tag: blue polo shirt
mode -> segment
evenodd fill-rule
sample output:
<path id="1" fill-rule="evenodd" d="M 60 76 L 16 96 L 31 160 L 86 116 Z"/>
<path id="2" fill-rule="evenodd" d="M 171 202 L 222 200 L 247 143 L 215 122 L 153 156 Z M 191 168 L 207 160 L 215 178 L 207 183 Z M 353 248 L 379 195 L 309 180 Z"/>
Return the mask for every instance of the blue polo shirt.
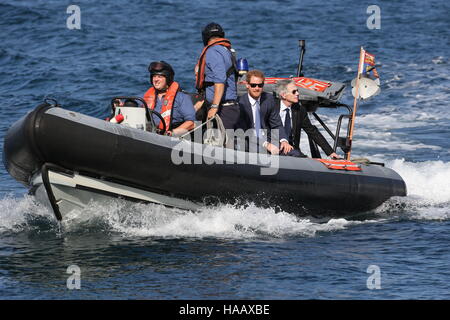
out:
<path id="1" fill-rule="evenodd" d="M 227 71 L 232 65 L 231 52 L 225 47 L 220 45 L 216 45 L 209 48 L 206 53 L 205 78 L 205 82 L 224 83 L 225 85 L 225 89 L 222 97 L 222 101 L 229 100 L 237 100 L 236 81 L 234 74 L 227 78 L 226 75 Z M 214 95 L 214 86 L 210 86 L 206 88 L 206 97 L 207 101 L 212 102 Z"/>
<path id="2" fill-rule="evenodd" d="M 178 92 L 176 95 L 172 111 L 172 124 L 181 123 L 187 121 L 196 121 L 196 114 L 190 96 L 182 92 Z M 154 110 L 161 113 L 162 105 L 162 100 L 158 98 L 156 100 L 156 105 Z M 161 119 L 155 115 L 152 115 L 156 125 L 159 125 Z"/>

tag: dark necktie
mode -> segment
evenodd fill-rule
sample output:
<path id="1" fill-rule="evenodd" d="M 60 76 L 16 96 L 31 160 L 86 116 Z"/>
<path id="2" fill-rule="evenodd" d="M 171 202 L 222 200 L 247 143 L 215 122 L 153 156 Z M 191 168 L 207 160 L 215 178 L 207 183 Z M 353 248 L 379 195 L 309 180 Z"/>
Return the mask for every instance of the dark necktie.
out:
<path id="1" fill-rule="evenodd" d="M 290 144 L 292 144 L 292 138 L 291 130 L 292 132 L 291 121 L 290 112 L 290 108 L 286 108 L 285 111 L 286 112 L 284 124 L 285 131 L 288 138 Z"/>

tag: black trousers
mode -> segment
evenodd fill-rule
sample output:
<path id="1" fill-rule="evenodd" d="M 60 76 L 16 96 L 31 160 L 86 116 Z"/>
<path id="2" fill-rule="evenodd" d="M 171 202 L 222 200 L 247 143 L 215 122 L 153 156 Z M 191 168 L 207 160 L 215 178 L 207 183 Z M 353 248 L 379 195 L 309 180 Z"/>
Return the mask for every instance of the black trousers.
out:
<path id="1" fill-rule="evenodd" d="M 239 122 L 240 116 L 240 111 L 239 104 L 236 102 L 232 104 L 222 105 L 219 106 L 218 114 L 220 117 L 222 121 L 225 128 L 226 129 L 236 129 Z"/>
<path id="2" fill-rule="evenodd" d="M 228 104 L 224 106 L 222 105 L 219 106 L 218 114 L 222 120 L 224 125 L 225 129 L 237 129 L 238 124 L 240 119 L 240 110 L 239 105 L 237 102 L 233 104 Z M 206 122 L 207 120 L 207 114 L 210 109 L 210 103 L 205 101 L 204 105 L 197 111 L 196 116 L 197 121 Z"/>
<path id="3" fill-rule="evenodd" d="M 220 105 L 217 113 L 221 119 L 225 129 L 231 129 L 236 130 L 239 124 L 240 118 L 240 108 L 238 102 L 233 103 L 227 103 L 224 105 Z M 199 120 L 203 123 L 207 121 L 207 114 L 210 109 L 210 103 L 205 100 L 203 106 L 197 111 L 196 116 L 197 120 Z M 234 136 L 229 136 L 226 148 L 234 148 Z M 202 132 L 204 135 L 207 126 L 203 126 Z"/>

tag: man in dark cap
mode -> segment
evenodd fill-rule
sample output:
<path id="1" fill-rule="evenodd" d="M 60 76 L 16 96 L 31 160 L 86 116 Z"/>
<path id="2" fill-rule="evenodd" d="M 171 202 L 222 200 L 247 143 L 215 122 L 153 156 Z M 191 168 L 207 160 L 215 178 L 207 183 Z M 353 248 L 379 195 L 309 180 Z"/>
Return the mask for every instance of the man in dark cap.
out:
<path id="1" fill-rule="evenodd" d="M 157 61 L 150 64 L 148 69 L 150 73 L 150 80 L 152 87 L 145 93 L 144 98 L 149 108 L 161 114 L 164 120 L 164 124 L 159 117 L 153 115 L 156 124 L 161 131 L 166 127 L 166 134 L 171 135 L 181 135 L 194 128 L 195 112 L 191 99 L 188 95 L 180 91 L 179 84 L 174 81 L 174 71 L 170 64 L 163 61 Z"/>
<path id="2" fill-rule="evenodd" d="M 220 116 L 226 129 L 236 129 L 240 117 L 239 105 L 237 102 L 237 89 L 236 85 L 237 75 L 236 63 L 233 55 L 230 41 L 224 38 L 225 34 L 221 26 L 216 23 L 210 23 L 203 28 L 202 32 L 202 36 L 204 47 L 196 66 L 196 88 L 200 94 L 205 96 L 208 106 L 207 119 L 211 119 L 217 114 Z"/>

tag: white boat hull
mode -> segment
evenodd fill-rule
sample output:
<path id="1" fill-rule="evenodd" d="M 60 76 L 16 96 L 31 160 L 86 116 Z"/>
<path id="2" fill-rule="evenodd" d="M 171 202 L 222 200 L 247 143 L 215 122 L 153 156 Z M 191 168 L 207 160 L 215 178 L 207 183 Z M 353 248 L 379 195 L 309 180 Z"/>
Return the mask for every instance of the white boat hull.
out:
<path id="1" fill-rule="evenodd" d="M 52 198 L 62 218 L 73 210 L 82 210 L 93 202 L 100 204 L 106 204 L 112 200 L 118 198 L 130 201 L 137 202 L 155 203 L 170 207 L 174 207 L 194 211 L 200 208 L 200 204 L 159 194 L 120 184 L 81 175 L 75 172 L 72 175 L 48 170 L 48 179 L 51 190 L 52 196 L 49 196 L 41 173 L 37 174 L 32 180 L 32 184 L 36 200 L 48 206 L 52 207 Z"/>

